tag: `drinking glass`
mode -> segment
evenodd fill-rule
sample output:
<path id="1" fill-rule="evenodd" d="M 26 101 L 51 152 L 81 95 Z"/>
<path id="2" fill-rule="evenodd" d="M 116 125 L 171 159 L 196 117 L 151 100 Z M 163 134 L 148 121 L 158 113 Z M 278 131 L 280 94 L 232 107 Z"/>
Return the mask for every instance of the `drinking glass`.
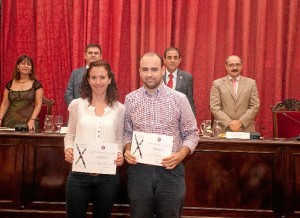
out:
<path id="1" fill-rule="evenodd" d="M 211 120 L 203 120 L 201 124 L 200 123 L 200 128 L 201 132 L 204 137 L 210 137 L 212 135 L 211 124 Z"/>
<path id="2" fill-rule="evenodd" d="M 214 120 L 213 131 L 214 138 L 215 137 L 220 137 L 220 136 L 222 133 L 222 129 L 220 125 L 220 121 L 216 120 Z"/>
<path id="3" fill-rule="evenodd" d="M 55 116 L 55 118 L 54 122 L 57 128 L 57 132 L 60 132 L 61 131 L 61 127 L 63 123 L 63 116 L 59 115 L 57 116 Z"/>
<path id="4" fill-rule="evenodd" d="M 53 126 L 53 116 L 51 115 L 45 115 L 44 126 L 45 133 L 46 132 L 52 132 Z"/>

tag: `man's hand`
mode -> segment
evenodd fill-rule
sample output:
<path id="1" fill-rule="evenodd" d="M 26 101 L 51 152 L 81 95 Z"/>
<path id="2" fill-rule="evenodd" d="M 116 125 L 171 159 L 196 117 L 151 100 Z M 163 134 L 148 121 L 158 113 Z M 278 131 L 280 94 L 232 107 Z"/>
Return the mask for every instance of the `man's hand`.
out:
<path id="1" fill-rule="evenodd" d="M 188 147 L 184 146 L 183 146 L 179 152 L 174 153 L 167 157 L 163 159 L 162 164 L 162 166 L 169 170 L 174 169 L 177 165 L 181 163 L 186 156 L 190 153 L 190 149 Z"/>
<path id="2" fill-rule="evenodd" d="M 230 127 L 231 131 L 236 132 L 241 131 L 242 123 L 240 120 L 233 120 L 229 125 L 229 129 Z"/>
<path id="3" fill-rule="evenodd" d="M 130 150 L 125 150 L 124 156 L 126 161 L 127 161 L 128 164 L 137 164 L 137 161 L 135 156 L 131 154 Z"/>
<path id="4" fill-rule="evenodd" d="M 125 150 L 124 155 L 125 159 L 128 164 L 137 164 L 137 161 L 135 156 L 131 154 L 131 143 L 129 143 L 125 145 Z"/>

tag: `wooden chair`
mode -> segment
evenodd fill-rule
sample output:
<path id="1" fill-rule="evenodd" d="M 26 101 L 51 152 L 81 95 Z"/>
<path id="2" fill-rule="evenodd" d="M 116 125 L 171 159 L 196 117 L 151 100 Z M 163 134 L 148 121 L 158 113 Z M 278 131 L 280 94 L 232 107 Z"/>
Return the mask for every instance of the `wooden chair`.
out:
<path id="1" fill-rule="evenodd" d="M 288 98 L 290 99 L 287 99 L 282 102 L 277 103 L 275 106 L 271 107 L 271 108 L 273 115 L 273 137 L 286 138 L 290 138 L 294 137 L 299 136 L 300 132 L 300 101 L 296 99 Z"/>
<path id="2" fill-rule="evenodd" d="M 43 129 L 44 127 L 45 114 L 46 115 L 52 115 L 52 108 L 54 104 L 55 103 L 53 99 L 48 99 L 44 96 L 43 95 L 42 107 L 38 117 L 39 117 L 39 129 Z"/>

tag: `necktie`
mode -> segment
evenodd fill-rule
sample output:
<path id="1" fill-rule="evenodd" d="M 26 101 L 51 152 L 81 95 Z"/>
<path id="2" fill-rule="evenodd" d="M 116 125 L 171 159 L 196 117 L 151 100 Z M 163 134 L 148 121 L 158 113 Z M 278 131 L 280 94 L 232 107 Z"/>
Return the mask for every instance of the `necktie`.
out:
<path id="1" fill-rule="evenodd" d="M 237 94 L 237 80 L 236 79 L 232 79 L 232 86 L 235 97 Z"/>
<path id="2" fill-rule="evenodd" d="M 167 84 L 168 87 L 173 88 L 173 74 L 169 74 L 169 80 Z"/>

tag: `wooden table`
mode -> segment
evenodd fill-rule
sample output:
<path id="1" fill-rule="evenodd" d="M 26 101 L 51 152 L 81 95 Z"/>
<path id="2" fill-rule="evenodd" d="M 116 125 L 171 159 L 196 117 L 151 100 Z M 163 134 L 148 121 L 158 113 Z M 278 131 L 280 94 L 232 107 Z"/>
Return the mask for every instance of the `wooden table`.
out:
<path id="1" fill-rule="evenodd" d="M 300 141 L 274 140 L 230 140 L 214 138 L 200 138 L 196 151 L 185 160 L 187 191 L 183 213 L 183 217 L 199 217 L 203 216 L 220 217 L 300 217 Z M 33 218 L 37 217 L 50 218 L 56 218 L 65 217 L 65 183 L 71 165 L 64 161 L 63 143 L 64 135 L 52 133 L 29 133 L 0 131 L 0 217 L 22 217 Z M 117 200 L 113 210 L 113 217 L 129 217 L 129 208 L 126 189 L 126 164 L 120 168 L 121 184 Z"/>

